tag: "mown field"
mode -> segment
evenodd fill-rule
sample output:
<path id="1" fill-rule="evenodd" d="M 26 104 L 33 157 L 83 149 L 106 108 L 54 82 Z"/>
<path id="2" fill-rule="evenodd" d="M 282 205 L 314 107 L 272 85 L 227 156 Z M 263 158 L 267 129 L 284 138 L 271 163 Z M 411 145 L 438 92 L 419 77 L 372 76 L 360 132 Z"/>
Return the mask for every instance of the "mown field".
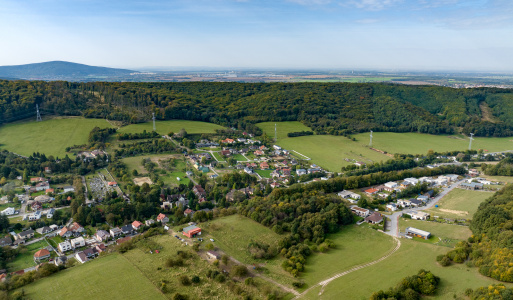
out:
<path id="1" fill-rule="evenodd" d="M 172 120 L 168 121 L 156 121 L 156 131 L 162 135 L 166 135 L 170 132 L 178 133 L 182 128 L 185 129 L 188 134 L 214 133 L 216 129 L 224 129 L 224 127 L 216 124 L 205 122 L 196 121 L 180 120 Z M 146 122 L 148 123 L 133 124 L 122 127 L 117 131 L 120 133 L 140 133 L 144 131 L 153 131 L 153 122 Z"/>
<path id="2" fill-rule="evenodd" d="M 48 246 L 48 243 L 43 240 L 26 246 L 25 252 L 18 254 L 15 260 L 7 264 L 7 267 L 10 273 L 11 272 L 22 270 L 37 265 L 35 264 L 33 254 L 43 248 Z"/>
<path id="3" fill-rule="evenodd" d="M 461 135 L 434 135 L 414 133 L 373 132 L 373 147 L 377 149 L 391 153 L 425 154 L 430 150 L 441 152 L 457 150 L 467 150 L 469 145 L 469 138 Z M 509 150 L 513 150 L 513 138 L 509 137 L 501 138 L 489 138 L 475 137 L 471 148 L 475 150 L 480 149 L 486 150 L 489 152 L 495 152 Z M 369 133 L 354 134 L 354 136 L 359 144 L 366 147 L 369 143 Z"/>
<path id="4" fill-rule="evenodd" d="M 35 152 L 44 153 L 48 156 L 51 155 L 62 158 L 66 155 L 65 148 L 69 146 L 85 144 L 87 143 L 89 132 L 95 127 L 105 128 L 112 127 L 106 120 L 100 119 L 88 119 L 77 117 L 71 118 L 57 118 L 45 120 L 41 122 L 18 122 L 0 126 L 0 149 L 5 149 L 23 155 L 28 156 Z"/>
<path id="5" fill-rule="evenodd" d="M 399 218 L 399 224 L 400 232 L 404 232 L 407 227 L 412 227 L 430 232 L 437 239 L 433 242 L 437 242 L 438 238 L 444 239 L 448 238 L 454 240 L 466 240 L 472 234 L 469 228 L 466 226 L 441 223 L 427 221 L 423 221 L 407 219 Z"/>
<path id="6" fill-rule="evenodd" d="M 494 194 L 490 192 L 474 191 L 456 188 L 444 197 L 437 203 L 438 207 L 434 207 L 424 210 L 434 216 L 438 216 L 448 218 L 467 219 L 471 219 L 473 215 L 477 210 L 480 204 L 485 200 Z"/>
<path id="7" fill-rule="evenodd" d="M 327 285 L 321 298 L 318 294 L 321 287 L 313 288 L 303 299 L 349 299 L 368 300 L 374 291 L 386 290 L 397 285 L 402 278 L 416 274 L 421 269 L 429 270 L 441 278 L 438 294 L 428 299 L 455 299 L 454 295 L 464 299 L 464 291 L 468 288 L 474 288 L 500 283 L 497 281 L 479 274 L 477 268 L 469 268 L 464 264 L 457 264 L 447 267 L 440 266 L 436 261 L 436 256 L 447 252 L 450 248 L 401 239 L 402 244 L 399 250 L 385 260 L 366 268 L 351 273 L 336 279 Z M 509 288 L 513 285 L 506 283 Z"/>
<path id="8" fill-rule="evenodd" d="M 23 287 L 28 298 L 33 299 L 105 299 L 167 299 L 151 282 L 151 281 L 124 257 L 118 254 L 112 254 L 63 271 L 57 274 Z"/>

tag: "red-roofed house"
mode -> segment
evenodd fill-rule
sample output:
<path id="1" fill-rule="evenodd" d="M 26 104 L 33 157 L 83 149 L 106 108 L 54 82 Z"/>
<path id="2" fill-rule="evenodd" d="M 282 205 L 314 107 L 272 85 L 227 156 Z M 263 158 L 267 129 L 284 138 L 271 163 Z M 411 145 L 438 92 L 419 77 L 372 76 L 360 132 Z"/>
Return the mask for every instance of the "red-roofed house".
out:
<path id="1" fill-rule="evenodd" d="M 136 230 L 140 229 L 143 224 L 144 223 L 142 223 L 138 221 L 134 221 L 132 224 L 133 229 Z"/>
<path id="2" fill-rule="evenodd" d="M 264 162 L 260 163 L 260 168 L 264 170 L 265 169 L 269 169 L 269 166 L 267 162 Z"/>
<path id="3" fill-rule="evenodd" d="M 46 194 L 53 193 L 56 191 L 52 188 L 48 188 L 50 189 L 46 189 L 45 192 Z"/>
<path id="4" fill-rule="evenodd" d="M 184 211 L 184 215 L 187 216 L 191 216 L 191 218 L 194 213 L 194 211 L 189 208 L 188 208 Z"/>
<path id="5" fill-rule="evenodd" d="M 117 182 L 113 181 L 109 182 L 108 181 L 108 186 L 111 186 L 116 187 L 117 186 Z"/>
<path id="6" fill-rule="evenodd" d="M 378 190 L 374 188 L 371 188 L 364 191 L 364 192 L 369 195 L 373 195 L 375 194 L 380 190 Z"/>
<path id="7" fill-rule="evenodd" d="M 162 223 L 166 223 L 169 222 L 169 218 L 165 215 L 161 213 L 157 216 L 157 221 Z"/>
<path id="8" fill-rule="evenodd" d="M 40 261 L 50 257 L 50 253 L 49 251 L 45 249 L 42 249 L 38 251 L 34 254 L 34 260 L 36 261 Z"/>

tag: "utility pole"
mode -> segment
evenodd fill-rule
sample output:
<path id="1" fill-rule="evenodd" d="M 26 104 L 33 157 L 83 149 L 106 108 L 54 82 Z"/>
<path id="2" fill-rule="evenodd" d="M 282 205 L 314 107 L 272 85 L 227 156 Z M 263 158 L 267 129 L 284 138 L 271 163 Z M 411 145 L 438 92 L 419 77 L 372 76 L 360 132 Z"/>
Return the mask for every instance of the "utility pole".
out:
<path id="1" fill-rule="evenodd" d="M 373 131 L 371 129 L 370 134 L 370 142 L 369 146 L 372 147 L 372 142 L 373 134 L 372 136 Z"/>
<path id="2" fill-rule="evenodd" d="M 39 109 L 38 104 L 36 104 L 37 119 L 36 121 L 42 121 L 42 120 Z"/>
<path id="3" fill-rule="evenodd" d="M 153 131 L 156 131 L 155 118 L 156 120 L 155 115 L 153 112 L 153 119 L 152 117 L 153 121 Z"/>
<path id="4" fill-rule="evenodd" d="M 471 150 L 472 140 L 473 142 L 473 135 L 475 134 L 471 133 L 470 132 L 469 146 L 469 150 Z"/>

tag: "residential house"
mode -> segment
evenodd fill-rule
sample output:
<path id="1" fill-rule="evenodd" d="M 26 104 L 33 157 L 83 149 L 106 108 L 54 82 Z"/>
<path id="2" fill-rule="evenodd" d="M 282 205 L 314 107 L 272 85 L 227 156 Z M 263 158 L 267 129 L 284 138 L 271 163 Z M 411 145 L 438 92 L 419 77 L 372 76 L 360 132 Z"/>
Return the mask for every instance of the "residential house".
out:
<path id="1" fill-rule="evenodd" d="M 410 205 L 414 207 L 418 207 L 422 205 L 423 203 L 422 201 L 415 199 L 410 199 L 409 202 L 410 200 Z"/>
<path id="2" fill-rule="evenodd" d="M 275 188 L 280 187 L 280 184 L 277 182 L 273 182 L 270 184 L 271 188 Z"/>
<path id="3" fill-rule="evenodd" d="M 96 257 L 98 254 L 98 253 L 95 247 L 91 248 L 89 248 L 84 250 L 83 252 L 86 256 L 88 259 Z"/>
<path id="4" fill-rule="evenodd" d="M 351 211 L 357 215 L 361 217 L 367 217 L 370 213 L 371 212 L 367 209 L 358 207 L 359 206 L 354 205 L 350 207 Z"/>
<path id="5" fill-rule="evenodd" d="M 138 230 L 143 226 L 143 223 L 142 223 L 138 221 L 134 221 L 133 223 L 132 221 L 132 225 L 133 229 L 137 231 Z"/>
<path id="6" fill-rule="evenodd" d="M 68 228 L 67 227 L 63 227 L 59 233 L 60 236 L 64 238 L 70 237 L 73 234 L 72 231 L 68 230 Z"/>
<path id="7" fill-rule="evenodd" d="M 204 197 L 206 197 L 206 193 L 204 189 L 203 189 L 201 185 L 196 185 L 193 187 L 193 191 L 195 195 L 199 198 Z"/>
<path id="8" fill-rule="evenodd" d="M 188 217 L 186 216 L 188 216 L 192 218 L 192 217 L 194 213 L 194 211 L 192 209 L 188 208 L 184 211 L 184 216 Z"/>
<path id="9" fill-rule="evenodd" d="M 133 228 L 131 224 L 128 224 L 121 227 L 121 229 L 122 233 L 126 235 L 129 234 L 131 234 L 133 232 Z"/>
<path id="10" fill-rule="evenodd" d="M 57 257 L 54 261 L 54 264 L 57 266 L 62 266 L 66 265 L 67 259 L 67 257 L 65 255 Z"/>
<path id="11" fill-rule="evenodd" d="M 407 207 L 411 206 L 411 204 L 410 200 L 400 199 L 398 201 L 397 199 L 397 204 L 402 206 L 403 207 Z"/>
<path id="12" fill-rule="evenodd" d="M 17 234 L 17 239 L 19 239 L 26 240 L 34 237 L 34 230 L 30 229 L 21 232 Z"/>
<path id="13" fill-rule="evenodd" d="M 44 249 L 42 249 L 38 251 L 34 254 L 34 261 L 39 262 L 45 259 L 51 258 L 50 257 L 50 252 L 46 249 L 42 248 Z"/>
<path id="14" fill-rule="evenodd" d="M 108 186 L 111 187 L 117 187 L 118 186 L 117 182 L 113 181 L 109 182 L 108 181 Z"/>
<path id="15" fill-rule="evenodd" d="M 364 191 L 364 192 L 370 196 L 371 196 L 377 193 L 378 191 L 378 190 L 374 188 L 370 188 Z"/>
<path id="16" fill-rule="evenodd" d="M 413 184 L 409 181 L 403 181 L 402 183 L 401 181 L 400 188 L 404 189 L 409 187 Z"/>
<path id="17" fill-rule="evenodd" d="M 121 238 L 116 240 L 116 244 L 119 245 L 127 241 L 131 240 L 132 237 L 130 236 L 126 236 L 128 237 Z"/>
<path id="18" fill-rule="evenodd" d="M 41 210 L 42 208 L 42 203 L 38 201 L 34 201 L 31 205 L 32 210 L 37 211 L 37 210 Z"/>
<path id="19" fill-rule="evenodd" d="M 247 167 L 244 167 L 244 172 L 248 174 L 254 174 L 254 172 L 251 168 Z"/>
<path id="20" fill-rule="evenodd" d="M 395 182 L 388 182 L 384 184 L 385 188 L 388 188 L 392 190 L 392 191 L 398 187 L 398 184 Z"/>
<path id="21" fill-rule="evenodd" d="M 66 193 L 70 192 L 74 192 L 75 190 L 73 186 L 64 186 L 63 188 L 63 192 Z"/>
<path id="22" fill-rule="evenodd" d="M 49 233 L 53 231 L 52 228 L 48 227 L 49 226 L 46 226 L 36 229 L 36 233 L 37 231 L 38 233 L 43 235 Z"/>
<path id="23" fill-rule="evenodd" d="M 368 223 L 374 224 L 378 224 L 382 222 L 383 220 L 383 216 L 378 212 L 373 212 L 373 213 L 365 218 L 364 221 Z"/>
<path id="24" fill-rule="evenodd" d="M 366 165 L 366 163 L 364 162 L 358 161 L 353 164 L 357 166 L 357 167 L 361 167 Z"/>
<path id="25" fill-rule="evenodd" d="M 403 180 L 411 183 L 411 185 L 415 185 L 419 183 L 419 179 L 415 178 L 406 178 Z"/>
<path id="26" fill-rule="evenodd" d="M 444 176 L 449 180 L 449 181 L 454 182 L 458 180 L 459 176 L 455 174 L 448 174 Z"/>
<path id="27" fill-rule="evenodd" d="M 59 250 L 63 253 L 67 251 L 73 250 L 72 249 L 72 247 L 70 242 L 69 241 L 65 241 L 58 244 L 58 246 Z"/>
<path id="28" fill-rule="evenodd" d="M 476 190 L 483 189 L 483 185 L 482 183 L 478 183 L 473 182 L 469 183 L 463 183 L 459 186 L 461 187 L 470 190 Z"/>
<path id="29" fill-rule="evenodd" d="M 41 183 L 37 183 L 35 187 L 36 191 L 45 191 L 45 190 L 50 188 L 50 184 L 47 182 L 39 182 Z"/>
<path id="30" fill-rule="evenodd" d="M 183 235 L 186 236 L 190 238 L 192 238 L 198 235 L 201 235 L 201 228 L 200 228 L 195 225 L 190 225 L 192 226 L 185 227 L 182 232 Z"/>
<path id="31" fill-rule="evenodd" d="M 264 170 L 269 169 L 269 164 L 267 162 L 263 162 L 259 164 L 260 168 L 260 169 Z"/>
<path id="32" fill-rule="evenodd" d="M 45 167 L 44 169 L 45 173 L 51 173 L 51 168 L 49 167 Z"/>
<path id="33" fill-rule="evenodd" d="M 83 237 L 79 237 L 71 240 L 71 244 L 72 248 L 79 248 L 85 246 L 85 241 Z"/>
<path id="34" fill-rule="evenodd" d="M 230 150 L 223 150 L 219 153 L 221 153 L 221 155 L 227 157 L 225 156 L 230 156 L 231 153 Z"/>
<path id="35" fill-rule="evenodd" d="M 14 215 L 16 211 L 15 210 L 13 207 L 9 207 L 5 209 L 0 213 L 3 215 Z"/>
<path id="36" fill-rule="evenodd" d="M 12 245 L 12 241 L 11 237 L 7 236 L 7 237 L 0 239 L 0 247 L 8 246 Z"/>
<path id="37" fill-rule="evenodd" d="M 34 213 L 27 216 L 25 217 L 28 217 L 29 221 L 33 221 L 41 219 L 42 214 L 41 211 L 37 210 L 39 211 L 34 212 Z"/>
<path id="38" fill-rule="evenodd" d="M 70 232 L 71 231 L 75 234 L 80 234 L 84 232 L 85 231 L 84 227 L 81 226 L 81 225 L 76 222 L 74 222 L 69 228 Z"/>
<path id="39" fill-rule="evenodd" d="M 46 214 L 46 218 L 49 218 L 47 219 L 53 218 L 54 212 L 55 214 L 55 210 L 56 209 L 52 208 L 48 210 Z"/>
<path id="40" fill-rule="evenodd" d="M 98 230 L 95 235 L 96 239 L 101 242 L 103 242 L 107 241 L 110 237 L 110 233 L 104 230 Z"/>
<path id="41" fill-rule="evenodd" d="M 145 225 L 148 226 L 150 226 L 156 222 L 152 219 L 149 219 L 145 221 Z"/>
<path id="42" fill-rule="evenodd" d="M 163 223 L 167 223 L 169 222 L 169 218 L 165 215 L 161 213 L 157 216 L 157 221 Z"/>
<path id="43" fill-rule="evenodd" d="M 362 197 L 358 194 L 350 191 L 344 190 L 340 192 L 337 195 L 344 199 L 353 199 L 358 200 Z"/>
<path id="44" fill-rule="evenodd" d="M 47 189 L 45 190 L 45 194 L 51 194 L 52 192 L 52 194 L 56 191 L 52 188 Z"/>
<path id="45" fill-rule="evenodd" d="M 46 181 L 46 179 L 42 177 L 34 177 L 36 178 L 31 178 L 30 181 L 33 182 L 41 182 Z"/>
<path id="46" fill-rule="evenodd" d="M 85 255 L 83 251 L 82 252 L 76 253 L 75 257 L 77 261 L 78 261 L 83 264 L 84 263 L 88 261 L 88 259 L 86 255 Z"/>
<path id="47" fill-rule="evenodd" d="M 440 186 L 447 185 L 448 181 L 448 179 L 444 176 L 440 176 L 435 180 L 435 184 L 439 185 Z"/>
<path id="48" fill-rule="evenodd" d="M 386 209 L 389 211 L 397 211 L 397 209 L 398 209 L 396 204 L 394 203 L 390 203 L 386 205 Z"/>
<path id="49" fill-rule="evenodd" d="M 411 216 L 412 219 L 417 220 L 427 220 L 429 218 L 430 214 L 420 211 L 412 211 L 408 213 L 407 214 Z"/>
<path id="50" fill-rule="evenodd" d="M 261 150 L 258 150 L 254 151 L 254 153 L 256 156 L 260 156 L 264 155 L 264 152 Z"/>
<path id="51" fill-rule="evenodd" d="M 297 168 L 296 173 L 298 176 L 306 175 L 307 173 L 308 172 L 304 169 L 298 169 Z"/>
<path id="52" fill-rule="evenodd" d="M 97 253 L 101 253 L 105 251 L 106 251 L 107 248 L 106 247 L 104 244 L 98 244 L 100 245 L 96 245 L 95 248 L 97 252 Z"/>
<path id="53" fill-rule="evenodd" d="M 421 195 L 417 197 L 417 199 L 425 203 L 429 200 L 429 197 L 424 195 Z"/>
<path id="54" fill-rule="evenodd" d="M 114 239 L 115 238 L 119 236 L 122 235 L 122 232 L 120 228 L 119 227 L 115 227 L 115 228 L 110 229 L 110 237 L 111 235 Z"/>

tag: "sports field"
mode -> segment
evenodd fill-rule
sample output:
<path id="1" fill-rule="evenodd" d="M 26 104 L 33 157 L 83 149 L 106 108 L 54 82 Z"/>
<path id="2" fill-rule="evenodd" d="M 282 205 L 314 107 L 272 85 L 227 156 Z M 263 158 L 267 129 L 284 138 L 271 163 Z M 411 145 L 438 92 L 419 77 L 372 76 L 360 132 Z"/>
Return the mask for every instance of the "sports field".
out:
<path id="1" fill-rule="evenodd" d="M 69 146 L 85 144 L 87 143 L 89 132 L 95 127 L 106 128 L 113 127 L 106 120 L 100 119 L 88 119 L 77 117 L 71 118 L 57 118 L 41 121 L 43 122 L 18 122 L 0 126 L 0 149 L 6 149 L 15 153 L 28 156 L 35 152 L 43 153 L 48 156 L 51 155 L 62 158 L 66 155 L 65 148 Z"/>
<path id="2" fill-rule="evenodd" d="M 437 203 L 438 207 L 433 207 L 425 211 L 429 213 L 433 216 L 437 216 L 449 218 L 462 219 L 472 219 L 473 214 L 475 213 L 482 202 L 494 194 L 490 192 L 465 190 L 456 188 L 444 197 Z"/>
<path id="3" fill-rule="evenodd" d="M 105 299 L 166 299 L 166 297 L 134 266 L 125 258 L 121 255 L 117 254 L 112 254 L 63 271 L 57 274 L 23 287 L 28 298 L 33 299 Z"/>
<path id="4" fill-rule="evenodd" d="M 183 128 L 189 134 L 210 133 L 214 133 L 216 129 L 224 129 L 224 127 L 216 124 L 205 122 L 198 121 L 178 120 L 171 120 L 169 121 L 156 121 L 156 130 L 159 134 L 163 135 L 167 135 L 171 131 L 177 133 Z M 144 131 L 153 131 L 153 122 L 146 122 L 148 123 L 133 124 L 126 126 L 122 127 L 117 131 L 120 133 L 140 133 Z"/>
<path id="5" fill-rule="evenodd" d="M 461 135 L 434 135 L 414 133 L 374 132 L 372 144 L 374 148 L 391 153 L 420 154 L 425 154 L 430 150 L 441 152 L 457 150 L 467 150 L 469 145 L 469 138 Z M 481 149 L 491 152 L 495 152 L 509 150 L 513 150 L 513 138 L 509 137 L 501 138 L 493 138 L 475 137 L 472 143 L 472 149 L 476 150 Z M 354 134 L 354 136 L 359 144 L 363 146 L 369 145 L 369 133 Z"/>
<path id="6" fill-rule="evenodd" d="M 421 269 L 429 270 L 441 278 L 438 294 L 428 299 L 455 299 L 454 294 L 464 300 L 464 291 L 468 288 L 475 288 L 500 282 L 479 274 L 477 268 L 469 268 L 464 264 L 457 264 L 447 267 L 441 267 L 436 261 L 436 256 L 447 252 L 450 248 L 401 239 L 402 244 L 399 250 L 385 260 L 366 268 L 351 273 L 336 279 L 327 285 L 321 298 L 318 294 L 321 288 L 312 289 L 303 299 L 369 299 L 372 293 L 381 290 L 386 290 L 397 285 L 402 278 L 416 274 Z M 506 283 L 509 288 L 513 285 Z"/>

